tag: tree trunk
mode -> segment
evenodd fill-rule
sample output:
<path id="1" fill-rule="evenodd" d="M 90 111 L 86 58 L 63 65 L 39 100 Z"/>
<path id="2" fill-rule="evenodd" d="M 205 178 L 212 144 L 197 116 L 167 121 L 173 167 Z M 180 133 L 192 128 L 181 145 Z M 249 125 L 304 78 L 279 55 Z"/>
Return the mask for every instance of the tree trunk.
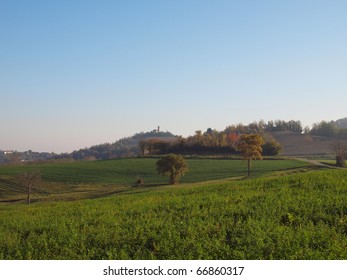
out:
<path id="1" fill-rule="evenodd" d="M 177 183 L 177 179 L 176 178 L 173 173 L 172 175 L 171 173 L 170 178 L 170 184 L 173 185 Z"/>
<path id="2" fill-rule="evenodd" d="M 31 190 L 30 186 L 28 186 L 27 195 L 27 203 L 29 206 L 30 202 L 30 194 Z"/>
<path id="3" fill-rule="evenodd" d="M 345 160 L 343 156 L 342 155 L 338 155 L 337 157 L 336 155 L 336 165 L 340 167 L 344 167 L 345 165 Z"/>

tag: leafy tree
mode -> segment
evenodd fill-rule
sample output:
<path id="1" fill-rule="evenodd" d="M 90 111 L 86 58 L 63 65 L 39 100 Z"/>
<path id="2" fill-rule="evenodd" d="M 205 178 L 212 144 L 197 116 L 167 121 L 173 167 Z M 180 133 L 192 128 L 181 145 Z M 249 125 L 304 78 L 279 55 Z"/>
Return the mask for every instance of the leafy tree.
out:
<path id="1" fill-rule="evenodd" d="M 338 129 L 339 130 L 335 123 L 333 121 L 329 122 L 325 121 L 321 121 L 321 122 L 317 124 L 318 123 L 313 124 L 313 126 L 310 133 L 314 135 L 316 135 L 328 137 L 336 137 L 338 133 Z"/>
<path id="2" fill-rule="evenodd" d="M 237 144 L 239 140 L 239 135 L 237 133 L 233 132 L 233 133 L 228 134 L 228 139 L 227 137 L 229 145 L 234 149 L 238 148 L 237 147 Z"/>
<path id="3" fill-rule="evenodd" d="M 182 156 L 180 155 L 170 154 L 158 160 L 156 164 L 158 173 L 161 175 L 169 176 L 169 183 L 172 184 L 176 184 L 181 176 L 183 176 L 188 170 L 188 168 L 186 162 Z"/>
<path id="4" fill-rule="evenodd" d="M 300 121 L 297 121 L 291 120 L 287 122 L 283 120 L 276 120 L 274 121 L 269 121 L 266 125 L 264 122 L 264 126 L 265 130 L 270 131 L 291 131 L 299 133 L 302 133 L 303 130 L 302 125 Z"/>
<path id="5" fill-rule="evenodd" d="M 280 143 L 275 140 L 271 140 L 262 145 L 262 154 L 265 155 L 270 156 L 274 156 L 279 154 L 282 148 L 280 144 Z"/>
<path id="6" fill-rule="evenodd" d="M 309 126 L 305 126 L 304 130 L 303 128 L 303 133 L 306 135 L 310 134 L 310 130 Z"/>
<path id="7" fill-rule="evenodd" d="M 16 151 L 11 153 L 10 153 L 6 155 L 8 163 L 13 164 L 15 164 L 20 163 L 22 158 L 20 153 Z"/>
<path id="8" fill-rule="evenodd" d="M 140 151 L 142 156 L 145 155 L 146 146 L 147 144 L 145 140 L 143 139 L 139 141 L 139 143 Z"/>
<path id="9" fill-rule="evenodd" d="M 240 136 L 240 139 L 238 143 L 238 149 L 241 153 L 243 156 L 243 158 L 247 160 L 248 164 L 248 177 L 250 177 L 251 169 L 251 160 L 254 159 L 262 159 L 262 151 L 263 139 L 261 135 L 257 134 L 244 134 Z"/>

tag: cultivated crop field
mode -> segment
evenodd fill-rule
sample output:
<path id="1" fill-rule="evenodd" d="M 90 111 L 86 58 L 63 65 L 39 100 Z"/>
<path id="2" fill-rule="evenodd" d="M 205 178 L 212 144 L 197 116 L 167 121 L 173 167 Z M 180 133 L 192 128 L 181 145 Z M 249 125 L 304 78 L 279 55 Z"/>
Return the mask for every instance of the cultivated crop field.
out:
<path id="1" fill-rule="evenodd" d="M 158 175 L 156 169 L 156 161 L 159 159 L 149 158 L 130 158 L 125 159 L 101 161 L 83 162 L 75 162 L 31 164 L 8 166 L 0 166 L 0 178 L 6 179 L 11 181 L 15 180 L 16 175 L 26 172 L 37 171 L 42 175 L 43 184 L 39 188 L 51 195 L 49 196 L 34 196 L 33 199 L 37 201 L 68 200 L 76 200 L 86 198 L 95 198 L 112 194 L 127 193 L 137 191 L 133 186 L 138 178 L 144 179 L 144 187 L 151 188 L 168 184 L 168 178 Z M 192 183 L 229 178 L 233 179 L 246 176 L 246 161 L 238 160 L 208 159 L 187 159 L 189 171 L 181 180 L 182 183 Z M 308 163 L 295 160 L 264 160 L 264 161 L 253 161 L 253 177 L 264 176 L 273 172 L 300 172 L 312 168 Z M 6 187 L 2 186 L 0 181 L 0 201 L 4 203 L 7 201 L 17 201 L 22 204 L 25 199 L 27 194 L 14 193 Z"/>
<path id="2" fill-rule="evenodd" d="M 156 171 L 156 161 L 159 159 L 149 158 L 130 158 L 124 159 L 98 161 L 34 164 L 7 166 L 0 166 L 0 176 L 10 177 L 20 173 L 35 170 L 39 171 L 42 175 L 43 180 L 51 182 L 70 183 L 126 184 L 125 185 L 133 184 L 139 176 L 150 184 L 157 183 L 167 183 L 167 179 L 158 175 Z M 190 171 L 182 178 L 182 182 L 195 182 L 239 176 L 246 176 L 247 163 L 241 160 L 205 159 L 188 159 L 187 163 Z M 284 170 L 298 168 L 308 166 L 308 164 L 297 160 L 265 160 L 261 161 L 253 161 L 253 176 L 261 176 L 272 171 Z"/>
<path id="3" fill-rule="evenodd" d="M 185 183 L 175 186 L 163 185 L 167 178 L 157 177 L 153 168 L 155 159 L 133 159 L 98 162 L 47 164 L 34 167 L 42 172 L 43 177 L 53 189 L 75 187 L 81 192 L 85 188 L 95 195 L 98 187 L 104 189 L 113 184 L 127 191 L 82 199 L 76 189 L 68 194 L 79 198 L 72 201 L 39 200 L 31 205 L 2 203 L 0 207 L 0 259 L 347 259 L 347 170 L 309 170 L 310 166 L 302 162 L 273 160 L 254 162 L 255 177 L 250 179 L 243 178 L 246 168 L 244 161 L 220 160 L 188 160 L 190 171 L 184 179 Z M 31 166 L 0 167 L 1 176 L 8 178 Z M 128 186 L 139 176 L 146 176 L 149 183 L 158 185 L 135 188 Z M 91 175 L 92 165 L 100 167 L 99 172 L 94 173 L 97 179 Z M 140 174 L 132 169 L 137 163 L 143 167 Z M 120 161 L 123 169 L 114 168 Z M 68 200 L 66 192 L 61 200 Z M 125 174 L 132 174 L 129 180 Z"/>

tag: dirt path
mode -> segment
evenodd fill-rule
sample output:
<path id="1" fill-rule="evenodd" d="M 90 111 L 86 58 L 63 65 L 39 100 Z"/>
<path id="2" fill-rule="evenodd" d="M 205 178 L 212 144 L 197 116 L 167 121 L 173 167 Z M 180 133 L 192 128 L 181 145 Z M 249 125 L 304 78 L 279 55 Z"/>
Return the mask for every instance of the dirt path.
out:
<path id="1" fill-rule="evenodd" d="M 309 163 L 313 165 L 325 167 L 329 168 L 338 169 L 344 169 L 346 168 L 331 165 L 327 164 L 325 164 L 321 162 L 318 160 L 303 158 L 291 158 L 293 159 L 303 161 Z"/>

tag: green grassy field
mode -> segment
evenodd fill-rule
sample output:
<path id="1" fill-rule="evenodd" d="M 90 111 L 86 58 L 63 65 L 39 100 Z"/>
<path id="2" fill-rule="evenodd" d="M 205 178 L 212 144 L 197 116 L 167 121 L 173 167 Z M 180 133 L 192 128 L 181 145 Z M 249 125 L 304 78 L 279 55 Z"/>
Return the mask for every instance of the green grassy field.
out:
<path id="1" fill-rule="evenodd" d="M 124 159 L 100 161 L 61 163 L 31 164 L 15 166 L 0 166 L 0 176 L 9 177 L 32 170 L 38 170 L 42 175 L 43 180 L 50 182 L 71 183 L 88 183 L 129 185 L 134 183 L 138 177 L 142 177 L 148 184 L 163 184 L 167 182 L 167 178 L 157 175 L 155 162 L 156 164 L 157 159 L 149 158 L 135 158 L 131 159 Z M 239 160 L 203 159 L 188 159 L 187 163 L 190 171 L 182 178 L 182 182 L 195 182 L 239 176 L 246 176 L 247 165 L 245 161 Z M 309 165 L 306 163 L 294 160 L 266 160 L 262 161 L 253 161 L 253 176 L 261 176 L 270 172 L 274 171 L 300 168 Z"/>
<path id="2" fill-rule="evenodd" d="M 155 159 L 131 159 L 121 160 L 0 167 L 0 177 L 8 178 L 31 168 L 41 171 L 47 188 L 56 193 L 46 200 L 41 197 L 31 205 L 20 203 L 0 203 L 0 259 L 347 259 L 347 170 L 317 170 L 302 162 L 274 160 L 254 162 L 254 178 L 245 180 L 246 166 L 243 161 L 231 160 L 188 160 L 190 171 L 182 184 L 175 186 L 163 185 L 168 179 L 155 174 Z M 145 177 L 149 184 L 142 188 L 129 187 L 139 175 Z"/>
<path id="3" fill-rule="evenodd" d="M 0 259 L 7 259 L 347 259 L 347 172 L 339 170 L 329 170 L 282 176 L 271 178 L 262 178 L 230 182 L 226 180 L 182 185 L 128 195 L 114 196 L 99 199 L 43 204 L 9 206 L 0 206 Z"/>
<path id="4" fill-rule="evenodd" d="M 50 196 L 34 195 L 32 198 L 34 202 L 43 201 L 70 200 L 75 200 L 87 198 L 95 198 L 114 194 L 134 192 L 133 186 L 137 178 L 144 178 L 144 187 L 151 188 L 162 185 L 166 185 L 168 181 L 167 177 L 159 176 L 156 171 L 156 164 L 157 159 L 149 158 L 131 158 L 129 159 L 110 160 L 104 161 L 51 163 L 17 165 L 11 166 L 0 166 L 0 177 L 11 181 L 15 181 L 15 175 L 30 171 L 38 171 L 42 174 L 43 183 L 40 187 L 40 189 L 50 194 Z M 228 178 L 236 178 L 245 176 L 247 167 L 245 161 L 239 160 L 207 159 L 188 159 L 189 172 L 181 179 L 181 183 L 191 183 Z M 312 167 L 306 163 L 294 160 L 264 160 L 264 161 L 253 161 L 253 177 L 265 176 L 274 172 L 300 172 Z M 24 203 L 26 197 L 25 193 L 6 192 L 6 187 L 2 187 L 0 181 L 0 202 L 4 203 L 7 201 L 20 203 Z"/>

